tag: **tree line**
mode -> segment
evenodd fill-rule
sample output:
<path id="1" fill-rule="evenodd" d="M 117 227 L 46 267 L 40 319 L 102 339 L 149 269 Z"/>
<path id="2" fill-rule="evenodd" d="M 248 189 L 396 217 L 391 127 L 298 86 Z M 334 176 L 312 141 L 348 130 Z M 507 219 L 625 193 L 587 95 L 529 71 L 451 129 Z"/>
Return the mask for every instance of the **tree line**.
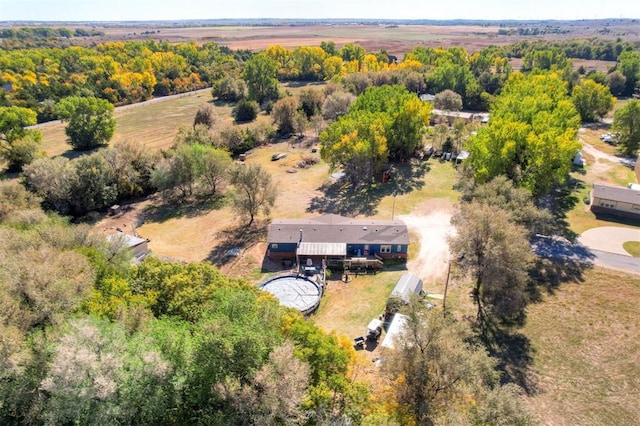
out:
<path id="1" fill-rule="evenodd" d="M 367 388 L 353 380 L 349 373 L 355 354 L 349 341 L 321 331 L 297 312 L 281 307 L 277 301 L 243 280 L 228 278 L 208 263 L 182 264 L 165 262 L 152 258 L 131 267 L 128 253 L 119 239 L 108 239 L 90 232 L 87 226 L 69 224 L 64 218 L 41 211 L 38 198 L 15 182 L 0 182 L 0 400 L 0 421 L 4 424 L 290 424 L 322 424 L 333 421 L 359 421 L 366 413 L 369 396 Z"/>

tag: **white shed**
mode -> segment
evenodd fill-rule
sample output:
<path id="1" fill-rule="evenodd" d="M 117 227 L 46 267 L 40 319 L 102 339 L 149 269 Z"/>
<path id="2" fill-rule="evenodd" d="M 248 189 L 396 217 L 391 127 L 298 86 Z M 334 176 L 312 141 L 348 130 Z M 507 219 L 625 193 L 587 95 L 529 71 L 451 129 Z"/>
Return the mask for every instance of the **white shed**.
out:
<path id="1" fill-rule="evenodd" d="M 118 244 L 122 244 L 122 246 L 126 247 L 131 250 L 131 252 L 134 258 L 139 261 L 144 259 L 148 253 L 148 245 L 147 247 L 148 240 L 135 236 L 123 233 L 122 231 L 107 237 L 110 242 Z"/>
<path id="2" fill-rule="evenodd" d="M 408 323 L 409 317 L 402 314 L 396 313 L 393 317 L 385 336 L 380 346 L 389 349 L 394 349 L 394 341 L 401 335 L 405 328 L 407 323 Z"/>

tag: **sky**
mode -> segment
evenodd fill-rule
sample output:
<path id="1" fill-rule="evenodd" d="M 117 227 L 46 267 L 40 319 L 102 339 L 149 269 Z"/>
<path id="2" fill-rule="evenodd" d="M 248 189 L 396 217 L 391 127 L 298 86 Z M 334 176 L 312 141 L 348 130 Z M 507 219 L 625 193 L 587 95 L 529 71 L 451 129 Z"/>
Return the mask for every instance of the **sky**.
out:
<path id="1" fill-rule="evenodd" d="M 0 21 L 23 20 L 48 21 L 124 21 L 241 18 L 306 18 L 311 19 L 334 18 L 387 19 L 479 19 L 486 20 L 513 19 L 559 19 L 640 18 L 640 0 L 456 0 L 452 1 L 434 0 L 0 0 Z"/>

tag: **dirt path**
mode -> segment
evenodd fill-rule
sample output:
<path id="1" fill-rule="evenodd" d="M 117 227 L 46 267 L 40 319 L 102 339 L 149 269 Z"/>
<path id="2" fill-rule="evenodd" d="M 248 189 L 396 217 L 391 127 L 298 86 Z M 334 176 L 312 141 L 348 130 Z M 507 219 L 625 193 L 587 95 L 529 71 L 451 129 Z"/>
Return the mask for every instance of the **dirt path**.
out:
<path id="1" fill-rule="evenodd" d="M 407 225 L 410 230 L 418 234 L 420 238 L 420 250 L 417 256 L 407 264 L 409 271 L 419 276 L 423 280 L 426 290 L 434 292 L 441 292 L 444 287 L 448 267 L 449 251 L 449 245 L 446 238 L 453 233 L 454 229 L 450 222 L 454 206 L 448 200 L 438 199 L 433 199 L 420 204 L 410 215 L 399 216 Z"/>

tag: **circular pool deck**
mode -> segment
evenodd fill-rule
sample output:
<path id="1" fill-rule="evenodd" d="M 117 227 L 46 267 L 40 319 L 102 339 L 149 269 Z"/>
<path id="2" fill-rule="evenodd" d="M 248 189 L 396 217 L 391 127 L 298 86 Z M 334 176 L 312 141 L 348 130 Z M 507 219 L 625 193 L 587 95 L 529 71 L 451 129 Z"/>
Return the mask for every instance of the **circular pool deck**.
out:
<path id="1" fill-rule="evenodd" d="M 270 293 L 280 300 L 281 305 L 296 309 L 306 315 L 312 313 L 319 305 L 322 294 L 322 288 L 319 284 L 312 280 L 302 276 L 291 275 L 277 277 L 270 280 L 263 284 L 260 288 Z"/>

